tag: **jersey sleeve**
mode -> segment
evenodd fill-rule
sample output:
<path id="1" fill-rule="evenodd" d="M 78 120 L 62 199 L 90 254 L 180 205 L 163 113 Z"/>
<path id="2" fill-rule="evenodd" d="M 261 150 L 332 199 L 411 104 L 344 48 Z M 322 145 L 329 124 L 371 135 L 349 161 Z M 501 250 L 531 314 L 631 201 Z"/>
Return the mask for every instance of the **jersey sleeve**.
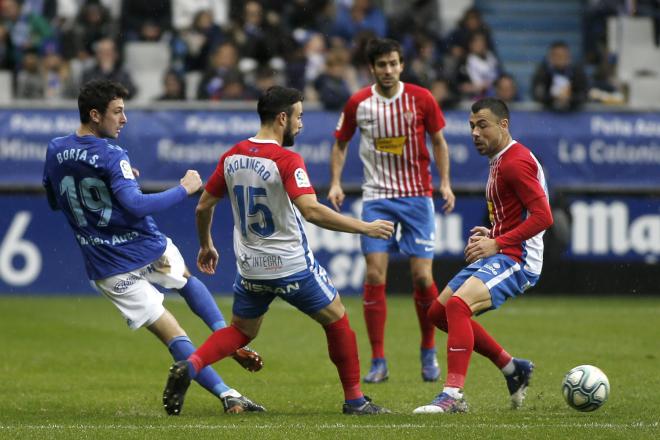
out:
<path id="1" fill-rule="evenodd" d="M 300 156 L 296 154 L 291 154 L 281 159 L 277 160 L 277 164 L 282 180 L 283 185 L 290 199 L 293 200 L 299 196 L 305 194 L 315 194 L 315 191 L 309 179 L 304 162 Z"/>
<path id="2" fill-rule="evenodd" d="M 111 189 L 114 194 L 118 193 L 119 191 L 128 187 L 140 188 L 133 173 L 129 158 L 125 151 L 121 150 L 122 151 L 116 151 L 108 157 L 107 166 L 107 172 Z"/>
<path id="3" fill-rule="evenodd" d="M 208 180 L 205 186 L 205 190 L 213 196 L 218 198 L 222 198 L 225 194 L 227 189 L 226 184 L 224 173 L 224 163 L 226 155 L 223 155 L 219 161 L 216 168 Z"/>
<path id="4" fill-rule="evenodd" d="M 352 138 L 357 126 L 356 114 L 357 108 L 357 101 L 353 95 L 346 104 L 340 116 L 335 132 L 335 137 L 338 141 L 347 142 Z"/>
<path id="5" fill-rule="evenodd" d="M 425 106 L 424 122 L 427 133 L 433 134 L 439 131 L 445 127 L 445 122 L 444 115 L 437 102 L 429 91 L 424 94 Z"/>
<path id="6" fill-rule="evenodd" d="M 537 163 L 532 158 L 530 154 L 523 154 L 513 161 L 508 163 L 502 174 L 507 184 L 515 193 L 524 206 L 528 207 L 531 202 L 542 197 L 547 198 L 546 193 L 539 179 L 539 172 Z"/>
<path id="7" fill-rule="evenodd" d="M 528 212 L 527 218 L 515 228 L 496 238 L 497 243 L 501 248 L 519 244 L 552 226 L 553 220 L 546 192 L 542 186 L 538 176 L 538 164 L 532 159 L 531 155 L 524 155 L 509 163 L 502 173 L 505 180 Z"/>

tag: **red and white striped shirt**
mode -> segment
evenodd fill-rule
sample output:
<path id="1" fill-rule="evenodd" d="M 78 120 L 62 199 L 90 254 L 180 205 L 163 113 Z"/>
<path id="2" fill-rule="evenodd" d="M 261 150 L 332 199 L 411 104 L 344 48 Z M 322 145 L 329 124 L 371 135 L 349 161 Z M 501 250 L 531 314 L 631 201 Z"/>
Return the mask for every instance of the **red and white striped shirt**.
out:
<path id="1" fill-rule="evenodd" d="M 490 170 L 486 190 L 486 195 L 490 220 L 492 225 L 490 236 L 496 240 L 501 249 L 500 253 L 507 255 L 519 262 L 523 262 L 527 271 L 537 274 L 541 273 L 543 258 L 543 233 L 552 223 L 552 217 L 549 205 L 547 187 L 542 167 L 528 148 L 513 140 L 509 145 L 490 160 Z"/>
<path id="2" fill-rule="evenodd" d="M 205 186 L 206 191 L 218 198 L 228 194 L 231 202 L 234 220 L 233 242 L 238 272 L 246 279 L 276 279 L 288 276 L 311 267 L 314 260 L 299 214 L 292 201 L 302 194 L 316 194 L 309 179 L 301 155 L 282 147 L 273 140 L 262 140 L 251 138 L 238 143 L 222 155 L 216 168 Z"/>
<path id="3" fill-rule="evenodd" d="M 363 89 L 356 93 L 349 99 L 339 120 L 335 133 L 336 140 L 348 142 L 358 126 L 360 130 L 360 156 L 364 166 L 363 200 L 420 196 L 431 196 L 433 191 L 431 174 L 429 169 L 430 159 L 429 150 L 426 145 L 426 133 L 433 134 L 442 129 L 445 124 L 444 117 L 436 101 L 427 89 L 415 85 L 399 82 L 399 92 L 391 98 L 385 98 L 376 92 L 375 85 Z"/>

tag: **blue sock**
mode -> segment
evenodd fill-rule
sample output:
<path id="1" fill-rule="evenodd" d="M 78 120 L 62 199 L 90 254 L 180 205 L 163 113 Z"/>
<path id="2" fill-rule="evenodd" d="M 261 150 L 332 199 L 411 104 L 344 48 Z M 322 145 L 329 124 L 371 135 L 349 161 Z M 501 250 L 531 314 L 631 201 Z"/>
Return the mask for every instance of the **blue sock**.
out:
<path id="1" fill-rule="evenodd" d="M 360 406 L 367 402 L 364 396 L 361 397 L 357 399 L 355 399 L 345 400 L 346 403 L 351 406 Z"/>
<path id="2" fill-rule="evenodd" d="M 213 394 L 219 397 L 221 393 L 225 392 L 232 389 L 225 384 L 223 380 L 209 365 L 198 372 L 195 371 L 191 364 L 189 369 L 191 378 L 200 384 L 204 388 Z M 178 336 L 168 342 L 168 348 L 175 361 L 185 360 L 196 350 L 188 336 Z"/>
<path id="3" fill-rule="evenodd" d="M 213 331 L 226 327 L 226 323 L 223 315 L 219 309 L 213 297 L 205 285 L 200 280 L 193 276 L 191 276 L 184 287 L 178 290 L 179 294 L 184 298 L 190 309 L 204 321 L 209 328 Z"/>

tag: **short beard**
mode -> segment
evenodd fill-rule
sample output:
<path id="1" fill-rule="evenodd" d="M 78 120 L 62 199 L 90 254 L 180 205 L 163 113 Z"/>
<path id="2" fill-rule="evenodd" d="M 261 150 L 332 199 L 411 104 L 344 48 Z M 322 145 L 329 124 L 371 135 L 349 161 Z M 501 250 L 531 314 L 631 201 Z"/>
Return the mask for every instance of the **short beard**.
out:
<path id="1" fill-rule="evenodd" d="M 294 145 L 294 140 L 295 136 L 292 131 L 290 126 L 287 126 L 287 128 L 283 134 L 283 138 L 282 145 L 284 147 L 289 147 Z"/>

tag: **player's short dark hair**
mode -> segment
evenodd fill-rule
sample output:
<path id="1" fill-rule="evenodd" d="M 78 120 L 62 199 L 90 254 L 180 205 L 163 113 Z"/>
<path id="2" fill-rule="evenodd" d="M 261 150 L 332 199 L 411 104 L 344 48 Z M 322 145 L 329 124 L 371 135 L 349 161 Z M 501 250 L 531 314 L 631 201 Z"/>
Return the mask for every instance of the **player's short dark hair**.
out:
<path id="1" fill-rule="evenodd" d="M 272 86 L 265 91 L 260 97 L 258 101 L 257 110 L 262 124 L 271 122 L 275 120 L 276 116 L 284 111 L 290 117 L 293 111 L 293 105 L 304 100 L 304 96 L 302 92 L 294 88 L 288 88 L 280 86 Z"/>
<path id="2" fill-rule="evenodd" d="M 403 51 L 400 43 L 395 40 L 385 38 L 383 39 L 373 39 L 368 42 L 366 48 L 366 54 L 370 65 L 374 66 L 377 58 L 381 56 L 389 54 L 392 52 L 398 52 L 400 62 L 403 62 Z"/>
<path id="3" fill-rule="evenodd" d="M 80 119 L 81 123 L 87 123 L 91 121 L 90 114 L 91 110 L 95 109 L 103 115 L 106 111 L 110 102 L 116 99 L 126 99 L 129 95 L 128 89 L 118 82 L 104 79 L 98 79 L 92 80 L 84 84 L 80 89 L 78 100 L 78 104 Z"/>
<path id="4" fill-rule="evenodd" d="M 484 98 L 477 101 L 471 106 L 471 110 L 474 115 L 482 109 L 488 109 L 501 120 L 504 119 L 510 120 L 510 113 L 508 107 L 505 102 L 499 99 L 495 98 Z"/>

